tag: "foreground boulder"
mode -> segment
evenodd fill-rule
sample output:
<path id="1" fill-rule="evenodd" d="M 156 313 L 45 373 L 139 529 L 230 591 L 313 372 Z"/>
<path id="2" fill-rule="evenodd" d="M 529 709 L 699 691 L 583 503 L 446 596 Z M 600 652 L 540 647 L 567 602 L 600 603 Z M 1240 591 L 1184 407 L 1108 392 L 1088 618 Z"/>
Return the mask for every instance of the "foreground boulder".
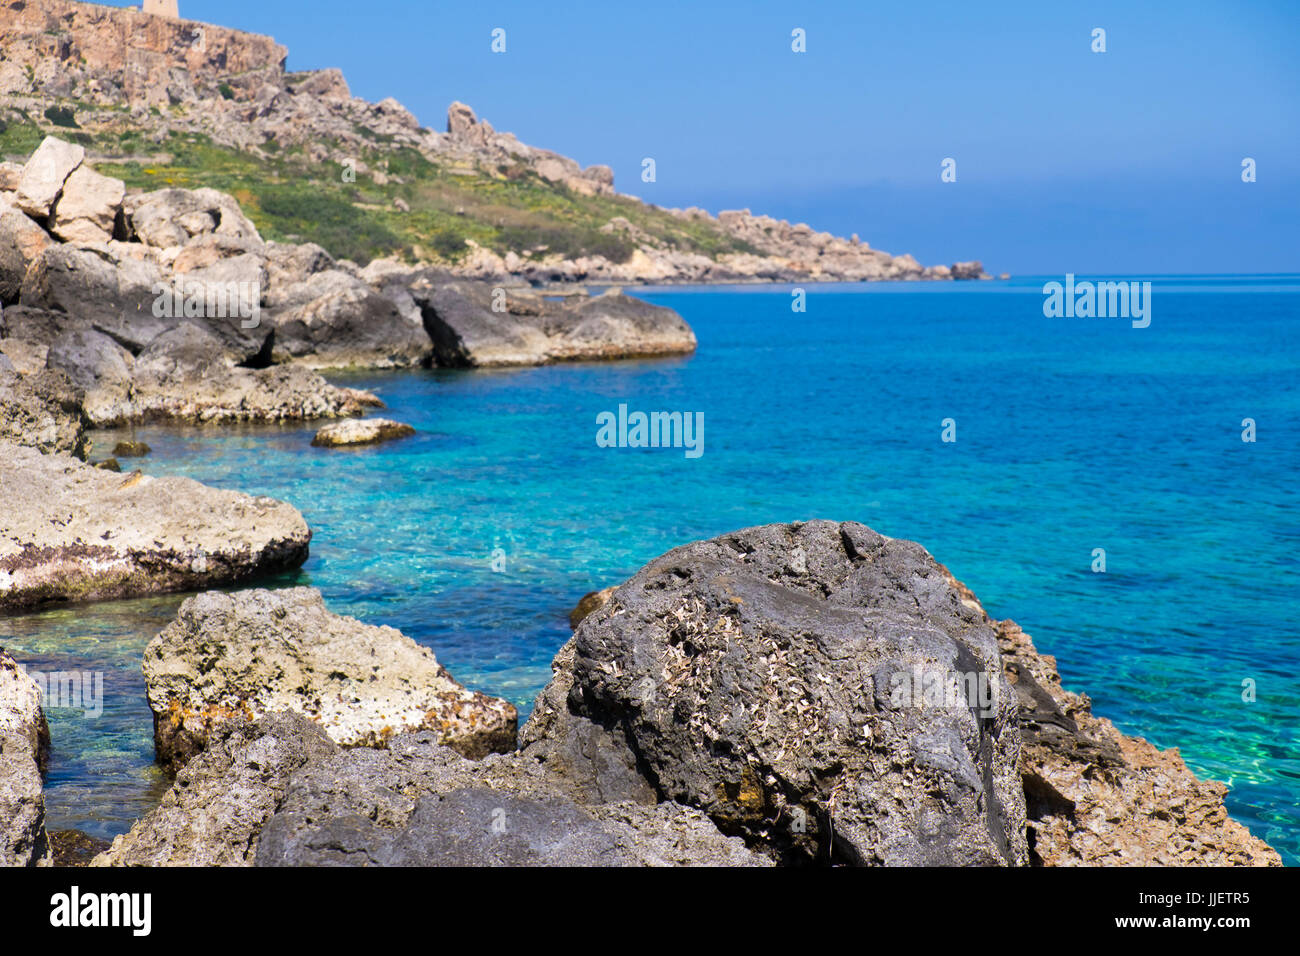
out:
<path id="1" fill-rule="evenodd" d="M 0 499 L 8 503 L 0 514 L 0 612 L 28 608 L 51 602 L 118 598 L 157 592 L 194 589 L 235 583 L 260 573 L 299 566 L 307 557 L 310 532 L 299 511 L 280 501 L 211 488 L 182 477 L 154 478 L 137 473 L 125 476 L 97 469 L 73 458 L 0 441 Z"/>
<path id="2" fill-rule="evenodd" d="M 46 831 L 42 784 L 50 743 L 49 731 L 41 706 L 41 695 L 37 683 L 19 667 L 12 657 L 0 649 L 0 867 L 42 865 L 49 865 L 50 853 Z"/>
<path id="3" fill-rule="evenodd" d="M 185 600 L 174 621 L 147 646 L 144 662 L 149 704 L 155 715 L 156 753 L 161 764 L 176 768 L 202 749 L 215 727 L 235 716 L 253 719 L 276 711 L 295 711 L 316 720 L 333 741 L 346 746 L 384 746 L 394 735 L 415 730 L 434 730 L 442 743 L 471 758 L 515 748 L 518 713 L 508 702 L 463 688 L 437 661 L 432 652 L 392 628 L 372 626 L 328 611 L 319 592 L 306 587 L 275 591 L 257 590 L 229 594 L 210 592 Z"/>
<path id="4" fill-rule="evenodd" d="M 562 740 L 593 723 L 628 752 L 618 766 L 637 766 L 658 797 L 701 808 L 727 832 L 739 832 L 786 858 L 887 865 L 1022 865 L 1028 860 L 1013 694 L 1002 672 L 995 633 L 968 608 L 929 555 L 916 543 L 890 540 L 859 524 L 813 523 L 754 528 L 677 549 L 649 564 L 578 625 L 570 674 L 556 673 L 565 697 L 544 690 L 522 739 L 527 743 Z M 978 697 L 922 694 L 928 688 L 978 688 Z"/>
<path id="5" fill-rule="evenodd" d="M 964 605 L 996 632 L 1004 670 L 1015 694 L 1018 727 L 1022 741 L 1020 766 L 1027 813 L 1027 843 L 1031 865 L 1218 866 L 1279 866 L 1281 856 L 1228 815 L 1222 800 L 1227 789 L 1222 783 L 1197 779 L 1175 750 L 1160 751 L 1144 739 L 1121 734 L 1110 721 L 1093 715 L 1088 697 L 1063 689 L 1054 658 L 1038 653 L 1031 639 L 1014 621 L 990 619 L 973 593 L 938 565 Z M 546 688 L 522 734 L 527 753 L 534 753 L 580 793 L 620 792 L 630 799 L 646 799 L 631 755 L 606 728 L 589 721 L 573 721 L 567 700 L 573 688 L 575 641 L 568 642 L 552 664 L 557 678 Z M 611 600 L 617 587 L 587 594 L 572 615 L 575 625 Z"/>
<path id="6" fill-rule="evenodd" d="M 110 848 L 92 861 L 95 866 L 229 866 L 252 865 L 262 827 L 278 807 L 293 772 L 310 761 L 338 750 L 319 727 L 297 714 L 269 714 L 256 724 L 245 721 L 226 721 L 210 741 L 207 749 L 180 772 L 174 785 L 157 807 L 135 824 L 129 832 L 115 838 Z"/>
<path id="7" fill-rule="evenodd" d="M 312 446 L 327 447 L 341 447 L 373 444 L 411 436 L 415 433 L 415 429 L 409 425 L 386 419 L 375 419 L 347 420 L 327 425 L 318 430 L 312 441 Z"/>
<path id="8" fill-rule="evenodd" d="M 491 756 L 476 764 L 439 745 L 434 734 L 420 733 L 397 737 L 387 751 L 347 751 L 317 762 L 296 773 L 280 806 L 262 833 L 256 858 L 258 866 L 347 865 L 416 866 L 764 866 L 772 861 L 747 849 L 739 839 L 723 836 L 703 813 L 675 804 L 581 805 L 554 787 L 543 767 L 516 754 Z"/>

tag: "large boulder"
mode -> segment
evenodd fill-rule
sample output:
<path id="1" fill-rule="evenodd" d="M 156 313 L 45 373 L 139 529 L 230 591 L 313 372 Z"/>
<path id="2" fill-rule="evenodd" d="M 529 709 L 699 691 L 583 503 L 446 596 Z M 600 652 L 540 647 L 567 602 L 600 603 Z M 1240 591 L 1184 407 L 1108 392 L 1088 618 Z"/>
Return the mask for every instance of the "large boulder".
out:
<path id="1" fill-rule="evenodd" d="M 83 411 L 88 421 L 96 428 L 130 423 L 136 415 L 132 400 L 133 355 L 113 339 L 92 329 L 66 331 L 48 347 L 47 367 L 63 372 L 79 391 Z"/>
<path id="2" fill-rule="evenodd" d="M 54 207 L 51 222 L 51 233 L 68 242 L 81 243 L 99 243 L 109 241 L 113 236 L 125 194 L 125 184 L 120 180 L 102 175 L 83 165 L 76 169 L 65 182 L 62 193 Z"/>
<path id="3" fill-rule="evenodd" d="M 327 757 L 296 772 L 280 805 L 260 835 L 256 860 L 258 866 L 674 866 L 765 866 L 772 861 L 746 848 L 740 839 L 724 836 L 703 813 L 671 802 L 647 806 L 630 803 L 582 805 L 554 787 L 544 767 L 517 754 L 492 756 L 476 764 L 439 745 L 436 734 L 420 733 L 396 738 L 387 751 L 352 750 Z"/>
<path id="4" fill-rule="evenodd" d="M 49 731 L 41 706 L 40 686 L 0 647 L 0 867 L 50 865 L 50 852 L 44 823 L 45 811 L 42 790 L 42 777 L 46 767 L 50 743 Z"/>
<path id="5" fill-rule="evenodd" d="M 435 731 L 442 742 L 471 758 L 515 749 L 517 713 L 511 703 L 463 688 L 437 661 L 432 652 L 392 628 L 372 626 L 328 611 L 319 592 L 308 587 L 276 591 L 256 590 L 229 594 L 210 592 L 185 600 L 176 618 L 145 649 L 144 668 L 149 704 L 155 715 L 156 753 L 165 766 L 180 765 L 201 749 L 215 726 L 239 714 L 254 719 L 266 713 L 291 710 L 311 717 L 337 743 L 348 746 L 383 746 L 395 734 L 424 729 Z"/>
<path id="6" fill-rule="evenodd" d="M 356 366 L 361 367 L 411 367 L 427 361 L 433 349 L 418 311 L 410 315 L 389 297 L 379 294 L 363 281 L 339 269 L 325 269 L 293 284 L 277 284 L 267 296 L 267 316 L 275 332 L 274 353 L 275 361 L 291 361 L 317 368 Z"/>
<path id="7" fill-rule="evenodd" d="M 430 282 L 411 291 L 420 306 L 438 364 L 449 366 L 490 366 L 535 365 L 558 361 L 610 359 L 685 354 L 695 350 L 696 337 L 682 318 L 673 311 L 613 292 L 591 299 L 579 296 L 560 304 L 520 288 L 508 288 L 467 280 Z"/>
<path id="8" fill-rule="evenodd" d="M 0 500 L 9 503 L 0 514 L 0 611 L 28 608 L 51 602 L 114 598 L 232 584 L 259 574 L 299 566 L 307 556 L 310 532 L 298 510 L 273 499 L 215 489 L 178 476 L 156 479 L 137 472 L 127 476 L 100 470 L 67 456 L 0 442 Z"/>
<path id="9" fill-rule="evenodd" d="M 137 238 L 146 245 L 160 250 L 185 246 L 192 238 L 209 234 L 261 241 L 255 225 L 243 213 L 238 203 L 233 197 L 210 188 L 192 189 L 171 188 L 129 197 L 126 202 L 126 215 Z"/>
<path id="10" fill-rule="evenodd" d="M 590 360 L 686 354 L 694 351 L 697 343 L 693 332 L 685 321 L 673 310 L 615 292 L 609 292 L 590 299 L 578 298 L 574 304 L 554 311 L 545 327 L 552 340 L 548 351 L 553 360 Z"/>
<path id="11" fill-rule="evenodd" d="M 15 199 L 18 206 L 26 213 L 34 218 L 43 219 L 48 218 L 52 208 L 64 188 L 65 182 L 84 160 L 85 152 L 84 147 L 68 143 L 51 136 L 47 136 L 26 163 L 18 183 Z"/>
<path id="12" fill-rule="evenodd" d="M 943 569 L 916 543 L 890 540 L 857 523 L 812 522 L 750 529 L 674 550 L 644 568 L 577 627 L 570 667 L 540 697 L 522 740 L 534 746 L 599 727 L 605 743 L 626 749 L 620 759 L 602 758 L 607 765 L 636 767 L 660 800 L 672 800 L 702 809 L 726 832 L 741 833 L 784 859 L 895 865 L 1022 865 L 1028 861 L 1015 696 L 1003 673 L 995 633 L 959 596 Z M 590 760 L 579 772 L 598 781 L 602 768 Z M 581 754 L 568 753 L 569 764 L 582 764 Z"/>
<path id="13" fill-rule="evenodd" d="M 225 722 L 210 741 L 206 750 L 186 766 L 156 808 L 134 824 L 129 832 L 115 838 L 110 848 L 92 861 L 94 866 L 240 866 L 253 864 L 262 827 L 279 806 L 293 772 L 312 761 L 333 754 L 338 748 L 319 727 L 295 713 L 270 714 L 256 723 L 236 720 Z"/>
<path id="14" fill-rule="evenodd" d="M 98 330 L 110 336 L 135 354 L 161 333 L 175 326 L 179 320 L 171 316 L 154 314 L 162 279 L 161 271 L 152 263 L 130 259 L 114 262 L 97 251 L 68 245 L 54 245 L 44 250 L 32 263 L 23 282 L 20 300 L 23 305 L 62 313 L 88 321 Z"/>

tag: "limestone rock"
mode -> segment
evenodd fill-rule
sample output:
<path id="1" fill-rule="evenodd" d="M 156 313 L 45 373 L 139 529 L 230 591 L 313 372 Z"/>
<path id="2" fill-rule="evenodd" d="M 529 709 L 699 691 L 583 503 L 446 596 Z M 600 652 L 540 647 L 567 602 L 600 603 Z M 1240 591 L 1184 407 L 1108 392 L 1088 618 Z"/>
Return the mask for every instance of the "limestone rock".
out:
<path id="1" fill-rule="evenodd" d="M 471 757 L 515 748 L 517 711 L 508 702 L 466 690 L 441 667 L 432 653 L 392 628 L 372 626 L 328 611 L 318 591 L 306 587 L 276 591 L 255 590 L 229 594 L 210 592 L 185 600 L 176 619 L 146 648 L 144 668 L 150 706 L 155 715 L 156 754 L 165 765 L 179 765 L 200 749 L 214 726 L 237 714 L 255 718 L 266 713 L 292 710 L 314 719 L 336 743 L 349 746 L 384 746 L 393 735 L 422 728 L 436 731 L 444 743 Z"/>
<path id="2" fill-rule="evenodd" d="M 50 854 L 46 831 L 42 781 L 50 744 L 49 731 L 42 709 L 39 685 L 0 647 L 0 867 L 50 865 Z"/>
<path id="3" fill-rule="evenodd" d="M 0 499 L 11 504 L 0 515 L 0 611 L 33 607 L 50 602 L 106 599 L 235 583 L 261 573 L 295 567 L 306 558 L 311 533 L 295 508 L 276 500 L 209 488 L 189 479 L 173 477 L 157 479 L 137 473 L 125 476 L 99 470 L 63 454 L 47 454 L 11 443 L 0 443 Z"/>
<path id="4" fill-rule="evenodd" d="M 337 447 L 365 445 L 378 443 L 411 436 L 416 432 L 412 426 L 387 419 L 350 419 L 327 425 L 318 430 L 312 442 L 312 446 Z"/>
<path id="5" fill-rule="evenodd" d="M 85 428 L 79 402 L 71 384 L 57 372 L 28 376 L 18 374 L 5 354 L 0 354 L 0 447 L 7 443 L 29 446 L 39 451 L 84 457 L 86 450 Z"/>
<path id="6" fill-rule="evenodd" d="M 15 200 L 20 209 L 33 218 L 47 219 L 55 202 L 64 188 L 65 182 L 84 160 L 85 152 L 83 147 L 65 142 L 52 136 L 47 136 L 26 163 L 18 183 Z"/>
<path id="7" fill-rule="evenodd" d="M 996 630 L 1004 666 L 1015 691 L 1023 740 L 1021 770 L 1025 792 L 1031 859 L 1036 866 L 1281 866 L 1279 854 L 1227 815 L 1222 799 L 1228 788 L 1219 782 L 1197 779 L 1175 750 L 1161 751 L 1142 738 L 1122 734 L 1109 720 L 1093 715 L 1088 697 L 1064 689 L 1053 657 L 1038 653 L 1031 638 L 1013 621 L 990 619 L 976 597 L 949 573 L 965 604 Z"/>
<path id="8" fill-rule="evenodd" d="M 120 213 L 125 193 L 125 184 L 120 180 L 102 175 L 82 164 L 70 175 L 64 185 L 62 194 L 54 208 L 51 230 L 56 236 L 68 242 L 85 243 L 106 242 L 112 238 L 116 221 Z"/>
<path id="9" fill-rule="evenodd" d="M 261 829 L 279 805 L 293 772 L 314 760 L 336 752 L 336 747 L 317 725 L 294 713 L 268 714 L 256 723 L 238 720 L 226 721 L 216 732 L 207 749 L 180 771 L 173 787 L 163 796 L 162 802 L 92 862 L 96 866 L 250 866 L 256 856 Z"/>
<path id="10" fill-rule="evenodd" d="M 132 380 L 134 361 L 132 354 L 107 336 L 92 329 L 67 331 L 50 345 L 47 356 L 47 365 L 64 373 L 80 392 L 83 412 L 92 426 L 105 427 L 127 423 L 134 419 L 135 411 L 132 401 Z"/>
<path id="11" fill-rule="evenodd" d="M 16 207 L 6 205 L 0 200 L 0 304 L 9 305 L 18 301 L 24 279 L 30 266 L 53 242 L 44 230 Z"/>

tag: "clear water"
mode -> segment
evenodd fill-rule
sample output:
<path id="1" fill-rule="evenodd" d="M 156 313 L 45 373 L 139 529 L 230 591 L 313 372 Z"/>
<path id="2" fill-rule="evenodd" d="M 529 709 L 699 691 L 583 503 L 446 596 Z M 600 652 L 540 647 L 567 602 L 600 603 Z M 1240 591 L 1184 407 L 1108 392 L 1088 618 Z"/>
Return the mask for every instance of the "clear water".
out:
<path id="1" fill-rule="evenodd" d="M 789 287 L 653 290 L 643 296 L 680 311 L 698 332 L 700 350 L 691 358 L 502 371 L 385 373 L 346 377 L 383 395 L 391 415 L 420 429 L 416 438 L 357 451 L 311 449 L 311 427 L 239 429 L 138 428 L 133 434 L 154 446 L 146 470 L 290 500 L 314 528 L 311 558 L 301 573 L 280 579 L 319 586 L 334 610 L 397 627 L 430 646 L 461 681 L 528 707 L 568 631 L 566 614 L 583 592 L 617 582 L 673 546 L 749 525 L 818 517 L 860 520 L 887 534 L 919 540 L 973 588 L 993 615 L 1016 618 L 1058 662 L 1067 686 L 1091 694 L 1097 712 L 1162 747 L 1178 746 L 1196 772 L 1231 784 L 1230 813 L 1300 863 L 1300 636 L 1296 621 L 1300 511 L 1295 479 L 1300 418 L 1300 277 L 1155 277 L 1152 325 L 1139 331 L 1122 319 L 1045 319 L 1040 279 L 998 283 L 809 287 L 806 314 L 792 313 Z M 54 757 L 47 795 L 51 823 L 109 835 L 124 830 L 160 792 L 139 665 L 141 651 L 180 601 L 172 597 L 66 609 L 0 621 L 1 641 L 34 667 L 105 670 L 108 702 L 97 721 L 68 710 L 53 713 Z M 704 412 L 704 455 L 692 461 L 681 450 L 597 448 L 596 415 L 622 403 L 632 410 Z M 1094 548 L 1106 550 L 1107 572 L 1091 573 Z M 1258 442 L 1240 440 L 1246 417 L 1257 421 Z M 957 442 L 940 441 L 945 418 L 957 421 Z M 1255 681 L 1257 700 L 1241 700 L 1245 679 Z M 504 552 L 504 572 L 492 570 L 497 548 Z"/>

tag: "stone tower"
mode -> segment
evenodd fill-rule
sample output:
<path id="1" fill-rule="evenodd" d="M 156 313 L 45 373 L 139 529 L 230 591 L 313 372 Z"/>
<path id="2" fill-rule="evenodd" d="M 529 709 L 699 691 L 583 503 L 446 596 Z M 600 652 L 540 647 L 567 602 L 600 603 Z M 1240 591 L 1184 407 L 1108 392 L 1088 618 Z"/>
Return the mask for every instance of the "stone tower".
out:
<path id="1" fill-rule="evenodd" d="M 143 12 L 147 14 L 151 14 L 175 18 L 179 18 L 178 4 L 178 0 L 143 0 Z"/>

